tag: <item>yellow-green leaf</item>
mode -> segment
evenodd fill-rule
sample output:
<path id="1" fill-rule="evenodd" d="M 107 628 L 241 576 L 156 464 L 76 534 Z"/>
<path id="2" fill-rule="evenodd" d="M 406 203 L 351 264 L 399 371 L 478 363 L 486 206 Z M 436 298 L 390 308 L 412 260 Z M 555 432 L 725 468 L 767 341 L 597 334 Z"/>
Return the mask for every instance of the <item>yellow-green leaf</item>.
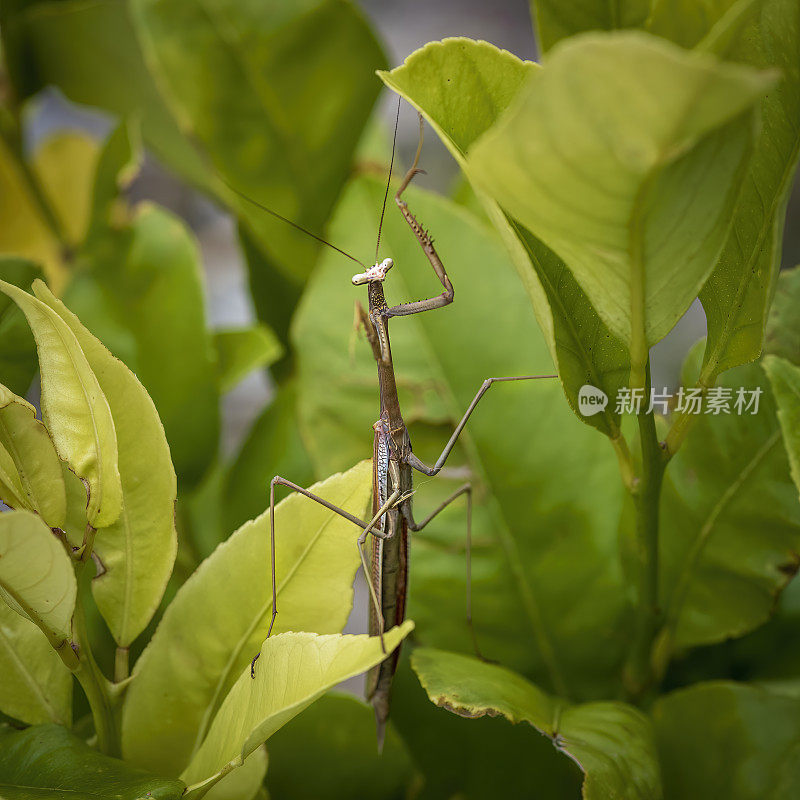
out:
<path id="1" fill-rule="evenodd" d="M 38 512 L 50 527 L 64 528 L 66 518 L 66 498 L 61 464 L 52 441 L 44 425 L 36 419 L 34 407 L 0 384 L 0 497 L 8 506 L 25 508 Z M 8 476 L 11 480 L 11 495 L 4 494 Z"/>
<path id="2" fill-rule="evenodd" d="M 253 370 L 270 365 L 283 355 L 283 347 L 274 332 L 262 322 L 248 328 L 234 329 L 217 331 L 214 336 L 214 340 L 218 354 L 220 387 L 223 392 L 232 388 L 244 377 Z"/>
<path id="3" fill-rule="evenodd" d="M 71 639 L 71 622 L 74 611 L 76 594 L 76 582 L 72 563 L 60 541 L 37 515 L 28 511 L 13 511 L 0 514 L 0 594 L 15 611 L 24 615 L 39 626 L 55 648 Z"/>
<path id="4" fill-rule="evenodd" d="M 23 311 L 34 334 L 38 350 L 42 385 L 41 405 L 43 418 L 59 454 L 89 486 L 88 521 L 97 529 L 113 523 L 120 515 L 122 494 L 117 459 L 117 438 L 109 404 L 74 334 L 63 320 L 43 302 L 10 284 L 0 281 L 0 290 L 12 299 Z"/>
<path id="5" fill-rule="evenodd" d="M 127 694 L 123 713 L 122 736 L 124 756 L 132 763 L 168 775 L 178 775 L 202 741 L 226 695 L 257 652 L 268 632 L 271 614 L 269 511 L 243 526 L 218 548 L 180 589 L 134 669 L 135 679 Z M 274 631 L 309 630 L 321 633 L 335 633 L 343 629 L 352 606 L 352 583 L 359 559 L 355 543 L 360 529 L 320 505 L 295 493 L 280 502 L 276 508 L 276 568 L 279 612 Z M 312 491 L 356 515 L 364 514 L 371 489 L 371 464 L 365 461 L 343 474 L 337 474 L 312 487 Z"/>
<path id="6" fill-rule="evenodd" d="M 200 783 L 237 766 L 276 731 L 337 683 L 364 672 L 385 658 L 379 639 L 364 635 L 318 635 L 310 633 L 285 633 L 267 639 L 262 646 L 253 679 L 249 666 L 241 673 L 216 716 L 207 737 L 180 778 L 189 784 Z M 391 652 L 414 627 L 410 620 L 388 631 L 384 638 L 387 651 Z"/>
<path id="7" fill-rule="evenodd" d="M 72 675 L 40 629 L 32 622 L 11 609 L 5 602 L 0 601 L 0 707 L 0 711 L 23 722 L 33 725 L 48 722 L 53 722 L 67 726 L 71 725 L 72 688 L 73 682 Z"/>
<path id="8" fill-rule="evenodd" d="M 94 598 L 118 645 L 122 647 L 128 646 L 146 626 L 157 609 L 172 570 L 177 550 L 177 536 L 174 523 L 174 509 L 177 487 L 165 434 L 153 402 L 137 378 L 122 362 L 115 358 L 47 288 L 42 282 L 37 282 L 33 287 L 42 306 L 60 322 L 79 345 L 110 407 L 119 447 L 119 477 L 121 481 L 121 512 L 116 520 L 99 531 L 95 540 L 94 551 L 103 567 L 91 585 Z"/>
<path id="9" fill-rule="evenodd" d="M 469 152 L 469 169 L 479 185 L 563 259 L 610 330 L 630 348 L 632 367 L 631 385 L 644 386 L 644 367 L 649 347 L 664 337 L 686 311 L 712 270 L 728 232 L 739 189 L 746 171 L 755 130 L 754 105 L 774 81 L 774 74 L 722 62 L 707 54 L 685 51 L 665 41 L 637 31 L 585 35 L 564 41 L 548 55 L 544 68 L 532 74 L 510 108 Z"/>

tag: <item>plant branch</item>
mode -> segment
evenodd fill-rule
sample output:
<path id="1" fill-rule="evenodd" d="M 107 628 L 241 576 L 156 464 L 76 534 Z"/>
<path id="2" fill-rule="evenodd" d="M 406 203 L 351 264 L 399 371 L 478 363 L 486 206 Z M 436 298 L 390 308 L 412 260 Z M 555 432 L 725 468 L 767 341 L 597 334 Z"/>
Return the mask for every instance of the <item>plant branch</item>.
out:
<path id="1" fill-rule="evenodd" d="M 661 611 L 659 607 L 659 521 L 660 497 L 664 472 L 669 457 L 657 436 L 653 410 L 638 414 L 642 461 L 641 476 L 634 489 L 633 495 L 636 508 L 636 546 L 639 568 L 638 605 L 635 637 L 624 675 L 625 685 L 632 698 L 640 698 L 643 692 L 652 684 L 653 676 L 650 654 L 661 620 Z M 650 394 L 650 365 L 648 359 L 645 370 L 645 398 Z"/>

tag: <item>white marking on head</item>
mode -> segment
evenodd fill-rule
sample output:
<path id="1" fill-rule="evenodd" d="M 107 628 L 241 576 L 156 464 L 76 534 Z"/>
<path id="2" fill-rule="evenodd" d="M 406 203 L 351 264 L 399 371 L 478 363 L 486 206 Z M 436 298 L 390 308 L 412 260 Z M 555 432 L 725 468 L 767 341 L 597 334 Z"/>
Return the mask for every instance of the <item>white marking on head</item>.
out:
<path id="1" fill-rule="evenodd" d="M 393 259 L 387 258 L 380 263 L 375 264 L 364 272 L 353 276 L 352 281 L 353 285 L 358 285 L 372 281 L 383 281 L 389 269 L 393 268 Z"/>

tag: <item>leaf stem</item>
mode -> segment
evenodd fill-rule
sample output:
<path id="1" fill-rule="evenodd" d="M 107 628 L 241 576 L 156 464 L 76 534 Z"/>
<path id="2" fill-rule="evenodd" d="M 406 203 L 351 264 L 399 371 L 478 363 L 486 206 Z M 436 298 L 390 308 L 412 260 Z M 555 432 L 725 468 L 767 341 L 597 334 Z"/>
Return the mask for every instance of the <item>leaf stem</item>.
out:
<path id="1" fill-rule="evenodd" d="M 661 611 L 659 605 L 659 522 L 660 496 L 664 473 L 668 460 L 666 450 L 657 437 L 654 412 L 650 411 L 638 413 L 642 462 L 641 477 L 634 487 L 633 494 L 636 510 L 636 548 L 639 566 L 639 575 L 637 619 L 634 641 L 624 673 L 625 686 L 632 698 L 639 698 L 652 683 L 653 673 L 650 654 L 661 620 Z M 648 360 L 645 367 L 645 398 L 650 394 L 650 365 Z"/>
<path id="2" fill-rule="evenodd" d="M 121 753 L 119 734 L 107 681 L 98 666 L 92 652 L 86 627 L 83 603 L 80 590 L 77 597 L 74 620 L 75 638 L 78 645 L 78 666 L 72 671 L 82 687 L 90 706 L 98 741 L 98 747 L 103 754 L 119 757 Z"/>

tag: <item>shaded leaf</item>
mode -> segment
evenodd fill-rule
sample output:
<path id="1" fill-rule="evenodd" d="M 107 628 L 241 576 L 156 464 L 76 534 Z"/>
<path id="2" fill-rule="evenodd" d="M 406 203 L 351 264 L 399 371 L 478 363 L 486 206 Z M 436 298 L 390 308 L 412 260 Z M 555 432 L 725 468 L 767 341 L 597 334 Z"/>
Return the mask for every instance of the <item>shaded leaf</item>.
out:
<path id="1" fill-rule="evenodd" d="M 190 784 L 211 779 L 221 771 L 240 765 L 245 758 L 273 734 L 328 690 L 345 679 L 360 674 L 381 661 L 385 656 L 378 638 L 365 635 L 318 635 L 310 633 L 284 633 L 264 640 L 253 679 L 249 666 L 243 671 L 223 702 L 203 743 L 182 775 L 182 779 Z M 384 634 L 386 651 L 391 652 L 413 628 L 413 623 L 408 620 Z"/>
<path id="2" fill-rule="evenodd" d="M 180 781 L 164 779 L 131 767 L 118 760 L 101 754 L 62 727 L 55 725 L 41 725 L 21 731 L 0 728 L 0 788 L 6 800 L 56 800 L 69 796 L 89 800 L 140 800 L 145 797 L 155 800 L 178 800 L 185 786 Z"/>
<path id="3" fill-rule="evenodd" d="M 0 499 L 9 506 L 38 512 L 49 527 L 64 528 L 66 521 L 66 499 L 61 462 L 46 428 L 36 417 L 35 408 L 0 385 Z"/>
<path id="4" fill-rule="evenodd" d="M 423 800 L 457 796 L 477 800 L 495 796 L 499 785 L 508 800 L 529 800 L 534 797 L 574 799 L 578 797 L 583 776 L 575 764 L 558 753 L 550 741 L 529 725 L 509 725 L 504 718 L 486 716 L 473 719 L 461 717 L 431 703 L 407 659 L 403 657 L 393 685 L 391 721 L 403 738 L 416 765 L 425 779 L 419 797 Z M 509 764 L 524 765 L 524 768 L 510 769 Z"/>
<path id="5" fill-rule="evenodd" d="M 612 333 L 628 345 L 632 360 L 631 386 L 643 386 L 648 349 L 668 333 L 691 304 L 711 272 L 729 230 L 731 214 L 747 167 L 756 122 L 751 108 L 774 81 L 774 75 L 719 61 L 709 55 L 687 52 L 657 38 L 633 31 L 613 34 L 588 34 L 563 43 L 549 56 L 545 68 L 532 74 L 507 113 L 470 151 L 468 169 L 482 188 L 561 256 Z"/>
<path id="6" fill-rule="evenodd" d="M 517 221 L 507 218 L 493 199 L 478 191 L 478 196 L 501 236 L 528 294 L 558 370 L 567 398 L 579 419 L 616 440 L 619 436 L 619 415 L 614 411 L 617 389 L 628 381 L 629 366 L 626 348 L 606 328 L 577 282 L 561 260 Z M 403 65 L 388 73 L 379 73 L 386 83 L 419 109 L 430 122 L 463 170 L 471 177 L 465 152 L 497 119 L 510 104 L 536 66 L 488 44 L 467 39 L 447 39 L 431 43 L 411 55 Z M 587 418 L 578 413 L 578 391 L 587 383 L 603 390 L 610 400 L 602 413 Z"/>
<path id="7" fill-rule="evenodd" d="M 247 328 L 224 330 L 215 332 L 214 343 L 218 354 L 220 387 L 223 392 L 232 388 L 243 378 L 253 370 L 271 365 L 282 356 L 284 349 L 270 328 L 262 323 Z"/>
<path id="8" fill-rule="evenodd" d="M 177 538 L 174 523 L 174 506 L 176 495 L 176 480 L 164 431 L 153 403 L 136 376 L 81 324 L 80 320 L 49 292 L 44 284 L 37 282 L 33 287 L 40 301 L 61 322 L 80 345 L 87 361 L 107 399 L 114 422 L 119 450 L 119 474 L 121 478 L 121 513 L 116 521 L 99 531 L 95 540 L 94 551 L 102 564 L 102 570 L 92 582 L 93 596 L 118 645 L 125 648 L 140 634 L 157 609 L 172 570 L 177 548 Z"/>
<path id="9" fill-rule="evenodd" d="M 662 601 L 667 626 L 659 647 L 661 660 L 674 649 L 721 641 L 727 637 L 739 636 L 763 623 L 772 613 L 777 595 L 796 572 L 800 547 L 800 511 L 796 488 L 792 483 L 768 382 L 758 365 L 731 370 L 720 385 L 730 392 L 730 414 L 702 415 L 671 464 L 665 480 L 661 503 Z M 762 390 L 756 415 L 751 409 L 736 413 L 734 404 L 740 387 L 746 392 Z"/>
<path id="10" fill-rule="evenodd" d="M 71 628 L 76 596 L 76 581 L 71 561 L 60 541 L 36 514 L 26 511 L 11 511 L 0 514 L 0 595 L 17 613 L 22 614 L 41 628 L 51 645 L 57 649 L 69 646 L 72 634 Z"/>
<path id="11" fill-rule="evenodd" d="M 201 744 L 229 690 L 254 657 L 268 633 L 271 615 L 269 511 L 232 534 L 189 578 L 168 607 L 157 630 L 134 669 L 135 678 L 126 695 L 123 717 L 123 753 L 130 762 L 167 774 L 178 775 Z M 355 544 L 359 531 L 354 525 L 295 492 L 276 506 L 276 569 L 280 610 L 274 632 L 305 629 L 330 634 L 343 628 L 352 605 L 352 582 L 359 560 Z M 335 475 L 311 490 L 355 515 L 364 514 L 371 487 L 370 463 L 364 462 L 343 475 Z"/>
<path id="12" fill-rule="evenodd" d="M 778 277 L 775 294 L 768 318 L 764 352 L 784 358 L 796 366 L 800 366 L 800 315 L 796 314 L 800 300 L 800 266 L 781 272 Z"/>
<path id="13" fill-rule="evenodd" d="M 131 225 L 119 231 L 107 230 L 104 236 L 96 238 L 82 255 L 83 266 L 89 268 L 70 285 L 65 301 L 99 339 L 136 374 L 151 396 L 162 419 L 182 491 L 187 491 L 198 483 L 217 451 L 219 423 L 216 356 L 206 322 L 203 279 L 198 244 L 181 220 L 165 210 L 145 202 L 138 207 Z"/>
<path id="14" fill-rule="evenodd" d="M 746 30 L 727 57 L 757 67 L 778 67 L 782 78 L 760 103 L 760 127 L 753 156 L 741 195 L 733 212 L 733 225 L 718 264 L 700 295 L 708 322 L 708 342 L 700 380 L 708 386 L 722 371 L 758 358 L 764 341 L 764 332 L 781 260 L 781 243 L 788 199 L 800 152 L 800 7 L 792 0 L 761 0 L 758 17 Z"/>
<path id="15" fill-rule="evenodd" d="M 602 696 L 617 687 L 619 662 L 626 634 L 621 620 L 627 605 L 616 554 L 622 491 L 613 454 L 602 437 L 575 421 L 555 380 L 495 385 L 474 412 L 448 465 L 452 475 L 419 482 L 414 500 L 417 517 L 422 518 L 469 476 L 476 483 L 473 568 L 474 618 L 483 651 L 550 688 L 563 683 L 580 698 Z M 409 207 L 430 231 L 455 287 L 456 299 L 448 308 L 391 321 L 393 357 L 402 406 L 417 456 L 434 462 L 452 432 L 448 425 L 459 421 L 485 377 L 548 374 L 553 368 L 527 299 L 498 239 L 467 211 L 449 201 L 409 187 Z M 354 299 L 367 299 L 343 274 L 341 258 L 333 253 L 320 261 L 295 318 L 293 340 L 298 354 L 300 415 L 303 436 L 318 471 L 341 469 L 349 460 L 370 452 L 379 402 L 374 359 L 366 341 L 354 342 L 353 360 L 349 357 Z M 417 622 L 417 637 L 427 644 L 473 653 L 465 618 L 464 505 L 456 504 L 418 536 L 412 537 L 409 613 Z M 382 248 L 397 264 L 384 285 L 389 304 L 434 295 L 438 282 L 401 214 L 390 208 L 383 223 Z M 369 252 L 373 235 L 359 222 L 381 203 L 384 188 L 379 181 L 364 178 L 354 182 L 342 199 L 330 230 L 335 241 L 352 252 Z M 566 476 L 581 475 L 581 492 L 577 494 Z"/>
<path id="16" fill-rule="evenodd" d="M 270 793 L 275 797 L 291 797 L 295 800 L 314 800 L 323 796 L 328 800 L 350 800 L 355 797 L 365 800 L 403 799 L 412 776 L 413 767 L 402 741 L 389 725 L 383 751 L 379 756 L 375 747 L 375 721 L 372 707 L 349 695 L 332 691 L 322 697 L 304 712 L 271 737 L 269 747 L 271 761 L 267 782 Z M 316 764 L 316 769 L 308 770 L 308 763 Z"/>
<path id="17" fill-rule="evenodd" d="M 11 609 L 5 602 L 0 602 L 0 672 L 4 678 L 0 682 L 0 711 L 28 724 L 52 722 L 70 726 L 72 714 L 72 675 L 40 629 L 32 622 Z"/>
<path id="18" fill-rule="evenodd" d="M 297 394 L 295 382 L 291 381 L 282 385 L 273 401 L 258 417 L 232 463 L 225 470 L 221 508 L 224 529 L 228 531 L 236 529 L 249 519 L 253 519 L 263 511 L 269 483 L 276 473 L 301 486 L 309 485 L 314 479 L 314 472 L 299 430 L 296 410 Z"/>
<path id="19" fill-rule="evenodd" d="M 35 343 L 32 334 L 22 313 L 11 300 L 4 295 L 0 295 L 0 381 L 16 394 L 25 395 L 29 388 L 38 367 Z M 23 259 L 11 257 L 0 257 L 0 279 L 27 290 L 35 278 L 42 276 L 39 268 L 32 262 Z"/>
<path id="20" fill-rule="evenodd" d="M 265 748 L 261 746 L 247 757 L 242 765 L 231 772 L 213 786 L 203 797 L 208 800 L 257 800 L 259 791 L 263 789 L 263 785 L 268 766 L 268 755 Z M 186 800 L 191 800 L 191 795 L 187 795 Z"/>
<path id="21" fill-rule="evenodd" d="M 800 368 L 781 358 L 774 356 L 767 356 L 764 360 L 764 367 L 771 383 L 777 406 L 777 414 L 783 436 L 784 443 L 789 459 L 791 474 L 798 489 L 800 492 Z"/>
<path id="22" fill-rule="evenodd" d="M 201 5 L 173 0 L 136 0 L 131 6 L 145 54 L 168 103 L 183 129 L 206 150 L 215 168 L 233 187 L 309 229 L 319 233 L 347 176 L 352 155 L 378 93 L 372 70 L 383 65 L 384 57 L 368 25 L 355 7 L 340 0 L 308 0 L 290 5 L 219 0 Z M 312 267 L 317 246 L 286 225 L 272 219 L 230 191 L 221 194 L 247 223 L 285 281 L 298 287 Z"/>
<path id="23" fill-rule="evenodd" d="M 602 30 L 608 31 L 641 26 L 649 16 L 651 9 L 651 0 L 622 0 L 610 3 L 605 0 L 530 0 L 531 15 L 534 21 L 540 52 L 545 52 L 560 40 L 585 31 Z"/>
<path id="24" fill-rule="evenodd" d="M 712 682 L 698 685 L 672 693 L 658 700 L 653 710 L 653 717 L 663 768 L 666 800 L 710 800 L 714 798 L 729 800 L 769 800 L 796 796 L 800 790 L 800 699 L 787 698 L 760 688 L 729 682 Z"/>
<path id="25" fill-rule="evenodd" d="M 122 494 L 117 459 L 117 437 L 108 402 L 75 335 L 57 313 L 40 300 L 10 284 L 0 281 L 0 291 L 13 300 L 25 315 L 36 340 L 42 381 L 41 405 L 43 418 L 59 454 L 88 485 L 89 497 L 87 510 L 88 520 L 95 528 L 105 527 L 116 521 L 120 515 Z"/>
<path id="26" fill-rule="evenodd" d="M 502 715 L 512 722 L 528 722 L 553 741 L 554 746 L 574 760 L 585 774 L 582 796 L 588 800 L 612 800 L 618 798 L 650 800 L 662 797 L 661 776 L 650 721 L 638 710 L 621 702 L 598 702 L 575 706 L 549 696 L 511 670 L 469 657 L 443 651 L 423 648 L 412 653 L 412 664 L 432 702 L 462 716 Z"/>

